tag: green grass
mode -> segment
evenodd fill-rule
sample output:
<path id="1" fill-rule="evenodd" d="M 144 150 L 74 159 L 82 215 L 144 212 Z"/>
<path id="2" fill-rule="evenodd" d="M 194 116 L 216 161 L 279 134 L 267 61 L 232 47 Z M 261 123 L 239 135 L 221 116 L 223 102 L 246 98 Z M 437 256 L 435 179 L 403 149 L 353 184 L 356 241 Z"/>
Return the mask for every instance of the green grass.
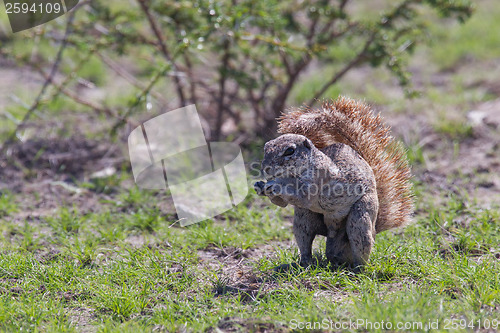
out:
<path id="1" fill-rule="evenodd" d="M 247 331 L 263 328 L 287 331 L 305 322 L 334 323 L 362 320 L 367 325 L 383 321 L 395 325 L 399 322 L 420 322 L 424 325 L 438 321 L 442 332 L 446 322 L 454 318 L 472 321 L 498 319 L 500 300 L 499 254 L 500 234 L 500 210 L 480 210 L 458 197 L 443 198 L 445 205 L 436 206 L 429 197 L 420 198 L 416 223 L 403 230 L 378 235 L 375 249 L 364 272 L 355 275 L 349 271 L 332 269 L 323 258 L 324 238 L 317 239 L 319 263 L 306 269 L 296 268 L 284 273 L 272 273 L 273 266 L 298 261 L 298 250 L 291 246 L 290 210 L 261 205 L 260 199 L 251 197 L 236 209 L 217 219 L 183 228 L 176 226 L 174 217 L 165 216 L 147 203 L 152 194 L 132 189 L 109 202 L 99 212 L 80 214 L 77 208 L 64 208 L 49 217 L 23 222 L 8 218 L 16 212 L 9 203 L 16 198 L 11 195 L 3 196 L 0 206 L 3 211 L 0 246 L 0 329 L 6 331 L 32 330 L 53 331 L 79 331 L 85 324 L 87 329 L 98 332 L 167 330 L 180 331 L 185 327 L 194 332 L 216 327 L 232 327 Z"/>
<path id="2" fill-rule="evenodd" d="M 18 211 L 18 207 L 16 203 L 14 201 L 14 197 L 10 192 L 6 191 L 2 191 L 1 193 L 0 191 L 0 218 L 4 217 L 17 212 Z"/>
<path id="3" fill-rule="evenodd" d="M 465 119 L 461 119 L 457 117 L 451 117 L 444 115 L 442 115 L 434 122 L 433 127 L 436 132 L 443 135 L 443 136 L 453 140 L 459 140 L 472 137 L 474 133 L 473 126 Z"/>
<path id="4" fill-rule="evenodd" d="M 329 75 L 325 75 L 325 73 L 317 73 L 310 75 L 306 78 L 302 80 L 293 88 L 291 92 L 292 98 L 291 98 L 293 106 L 294 105 L 310 104 L 309 103 L 312 97 L 325 84 L 325 77 L 329 77 L 330 73 L 333 73 L 332 69 L 327 71 Z M 338 85 L 334 85 L 329 87 L 325 93 L 319 98 L 335 98 L 341 94 L 342 88 Z"/>
<path id="5" fill-rule="evenodd" d="M 304 327 L 306 331 L 329 330 L 330 325 L 361 321 L 360 330 L 379 331 L 402 331 L 395 328 L 399 322 L 417 325 L 406 331 L 476 331 L 479 323 L 500 327 L 500 208 L 482 209 L 466 196 L 437 195 L 429 184 L 416 183 L 417 211 L 414 224 L 404 229 L 379 234 L 369 264 L 362 273 L 356 275 L 347 270 L 333 270 L 324 259 L 325 239 L 319 236 L 315 243 L 319 264 L 306 268 L 296 268 L 284 273 L 274 273 L 272 269 L 279 265 L 298 261 L 299 254 L 291 231 L 291 209 L 280 209 L 252 196 L 236 208 L 215 219 L 184 228 L 180 228 L 171 208 L 167 213 L 158 207 L 165 199 L 165 194 L 135 189 L 123 190 L 121 182 L 132 177 L 127 173 L 109 177 L 82 182 L 75 185 L 100 195 L 101 203 L 84 213 L 81 206 L 65 207 L 45 212 L 41 217 L 26 217 L 24 195 L 1 191 L 0 199 L 0 331 L 14 332 L 21 331 L 65 332 L 82 331 L 115 332 L 186 331 L 290 331 Z M 462 141 L 472 135 L 472 129 L 465 119 L 465 113 L 477 103 L 490 98 L 467 86 L 467 74 L 460 72 L 450 81 L 436 87 L 431 81 L 427 62 L 443 69 L 451 69 L 467 59 L 488 60 L 499 56 L 500 34 L 490 33 L 498 30 L 498 8 L 492 0 L 485 3 L 468 23 L 441 30 L 435 44 L 423 59 L 422 80 L 423 97 L 411 103 L 394 92 L 395 83 L 383 69 L 375 70 L 373 76 L 367 75 L 337 84 L 324 93 L 327 98 L 345 94 L 381 105 L 380 109 L 443 115 L 431 120 L 431 128 L 443 139 L 450 140 L 457 155 Z M 312 94 L 334 70 L 333 66 L 303 77 L 291 94 L 290 105 L 309 101 Z M 425 168 L 433 152 L 420 145 L 418 138 L 408 145 L 408 158 L 413 166 Z M 78 75 L 104 86 L 109 72 L 98 66 L 81 70 Z M 62 99 L 46 101 L 44 107 L 53 113 L 81 108 Z M 112 105 L 130 101 L 133 96 L 128 89 L 123 94 L 105 96 L 106 102 Z M 34 46 L 16 41 L 10 46 L 21 54 L 29 54 Z M 19 120 L 26 110 L 20 104 L 13 104 L 6 109 Z M 340 59 L 349 55 L 349 48 L 344 45 L 333 51 Z M 50 45 L 40 43 L 38 52 L 51 54 L 55 52 Z M 148 59 L 145 55 L 136 65 L 142 74 Z M 393 329 L 372 328 L 383 321 L 391 323 Z M 28 93 L 19 92 L 20 99 L 29 102 Z M 475 75 L 489 74 L 489 66 Z M 256 145 L 261 156 L 262 142 Z M 5 16 L 0 12 L 0 21 L 5 23 Z M 306 322 L 322 324 L 307 327 Z"/>
<path id="6" fill-rule="evenodd" d="M 495 2 L 489 1 L 482 1 L 477 2 L 476 13 L 464 24 L 455 23 L 444 29 L 442 26 L 432 26 L 432 34 L 437 36 L 434 41 L 436 43 L 432 49 L 432 55 L 433 61 L 444 69 L 451 69 L 460 62 L 469 62 L 472 60 L 485 60 L 498 58 L 500 51 L 500 35 L 492 32 L 497 31 L 500 27 L 500 23 L 497 18 L 500 13 L 499 9 Z"/>

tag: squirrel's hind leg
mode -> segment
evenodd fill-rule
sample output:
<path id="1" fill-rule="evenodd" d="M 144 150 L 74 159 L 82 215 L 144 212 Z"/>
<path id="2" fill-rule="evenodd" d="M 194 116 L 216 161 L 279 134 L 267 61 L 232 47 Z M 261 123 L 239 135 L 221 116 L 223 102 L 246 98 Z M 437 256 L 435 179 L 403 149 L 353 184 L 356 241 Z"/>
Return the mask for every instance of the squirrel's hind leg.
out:
<path id="1" fill-rule="evenodd" d="M 368 260 L 375 242 L 375 223 L 378 207 L 376 199 L 368 195 L 365 195 L 352 206 L 348 216 L 347 217 L 346 230 L 352 252 L 352 264 L 354 268 L 364 265 Z"/>
<path id="2" fill-rule="evenodd" d="M 334 235 L 330 231 L 330 237 L 327 237 L 326 244 L 326 249 L 325 253 L 327 258 L 333 265 L 337 266 L 345 264 L 350 264 L 353 260 L 352 252 L 349 240 L 345 229 L 338 229 Z"/>
<path id="3" fill-rule="evenodd" d="M 297 244 L 299 248 L 301 257 L 300 262 L 301 266 L 305 266 L 309 265 L 312 259 L 312 244 L 316 235 L 326 235 L 327 230 L 324 222 L 323 215 L 300 207 L 295 207 L 293 226 L 293 232 L 295 236 Z"/>

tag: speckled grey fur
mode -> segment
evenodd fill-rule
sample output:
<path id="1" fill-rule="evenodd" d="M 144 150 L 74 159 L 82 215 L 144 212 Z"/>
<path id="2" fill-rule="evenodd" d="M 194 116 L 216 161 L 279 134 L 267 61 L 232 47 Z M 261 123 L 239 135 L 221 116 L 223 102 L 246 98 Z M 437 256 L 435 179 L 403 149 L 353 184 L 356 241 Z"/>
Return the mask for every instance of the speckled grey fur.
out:
<path id="1" fill-rule="evenodd" d="M 255 187 L 258 194 L 269 197 L 274 204 L 284 207 L 289 204 L 295 207 L 293 230 L 301 255 L 301 265 L 307 266 L 312 260 L 312 243 L 316 235 L 327 236 L 326 249 L 326 256 L 334 265 L 347 264 L 355 268 L 367 263 L 373 247 L 375 238 L 375 226 L 378 209 L 378 201 L 373 171 L 363 158 L 349 146 L 337 143 L 320 150 L 315 147 L 311 141 L 304 136 L 295 134 L 286 134 L 266 143 L 264 149 L 265 155 L 262 164 L 262 170 L 267 182 L 256 182 Z M 283 155 L 288 148 L 288 154 Z"/>

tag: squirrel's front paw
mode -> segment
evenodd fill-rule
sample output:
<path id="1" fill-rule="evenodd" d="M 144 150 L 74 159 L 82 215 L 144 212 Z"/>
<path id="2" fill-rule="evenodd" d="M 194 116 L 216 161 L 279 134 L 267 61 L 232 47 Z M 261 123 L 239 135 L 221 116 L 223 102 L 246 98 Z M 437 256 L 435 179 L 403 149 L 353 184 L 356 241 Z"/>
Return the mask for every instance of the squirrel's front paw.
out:
<path id="1" fill-rule="evenodd" d="M 256 192 L 259 196 L 265 196 L 264 191 L 264 190 L 266 183 L 262 181 L 259 181 L 254 184 L 254 188 Z"/>
<path id="2" fill-rule="evenodd" d="M 270 198 L 271 202 L 281 207 L 286 207 L 288 204 L 284 200 L 284 199 L 279 196 L 275 192 L 275 182 L 271 181 L 267 183 L 263 182 L 264 181 L 259 181 L 254 184 L 254 188 L 256 192 L 259 196 L 266 196 Z"/>
<path id="3" fill-rule="evenodd" d="M 262 181 L 259 181 L 254 184 L 254 188 L 258 195 L 271 197 L 275 196 L 279 194 L 277 190 L 276 182 L 272 181 L 270 181 L 266 183 Z"/>
<path id="4" fill-rule="evenodd" d="M 281 194 L 279 190 L 281 186 L 277 183 L 274 181 L 270 181 L 266 183 L 264 187 L 264 195 L 271 197 L 276 196 Z"/>

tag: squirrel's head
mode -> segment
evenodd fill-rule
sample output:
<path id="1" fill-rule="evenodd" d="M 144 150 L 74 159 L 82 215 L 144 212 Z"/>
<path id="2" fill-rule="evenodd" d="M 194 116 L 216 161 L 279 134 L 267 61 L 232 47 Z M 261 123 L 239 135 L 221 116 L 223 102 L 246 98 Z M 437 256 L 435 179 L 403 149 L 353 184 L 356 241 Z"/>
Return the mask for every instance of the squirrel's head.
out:
<path id="1" fill-rule="evenodd" d="M 264 159 L 262 163 L 262 169 L 263 175 L 267 180 L 271 180 L 275 178 L 280 178 L 297 177 L 310 170 L 310 162 L 313 151 L 316 149 L 311 141 L 303 135 L 293 134 L 285 134 L 277 138 L 266 143 L 264 147 Z"/>

